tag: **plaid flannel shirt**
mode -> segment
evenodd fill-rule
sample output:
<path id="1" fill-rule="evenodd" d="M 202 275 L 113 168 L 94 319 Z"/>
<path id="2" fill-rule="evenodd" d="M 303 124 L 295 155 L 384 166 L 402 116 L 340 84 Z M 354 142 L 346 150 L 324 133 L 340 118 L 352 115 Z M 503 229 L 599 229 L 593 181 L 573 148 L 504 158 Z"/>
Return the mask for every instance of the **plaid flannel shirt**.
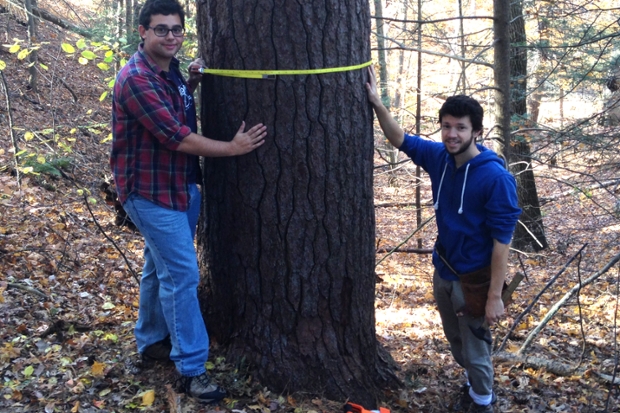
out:
<path id="1" fill-rule="evenodd" d="M 112 110 L 112 122 L 113 138 L 110 162 L 120 202 L 124 203 L 131 193 L 135 193 L 165 208 L 182 211 L 186 211 L 189 206 L 188 184 L 196 182 L 199 170 L 198 157 L 177 151 L 180 142 L 193 131 L 186 124 L 184 101 L 172 79 L 147 56 L 141 44 L 138 50 L 121 70 L 115 80 Z M 187 84 L 180 72 L 178 59 L 173 58 L 169 70 L 175 70 L 183 83 Z"/>

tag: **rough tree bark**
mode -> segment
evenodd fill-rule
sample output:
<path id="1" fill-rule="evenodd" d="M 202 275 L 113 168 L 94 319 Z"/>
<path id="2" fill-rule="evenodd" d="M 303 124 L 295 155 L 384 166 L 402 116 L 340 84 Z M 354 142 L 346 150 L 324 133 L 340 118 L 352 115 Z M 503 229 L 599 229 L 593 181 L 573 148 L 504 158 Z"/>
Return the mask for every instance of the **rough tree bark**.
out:
<path id="1" fill-rule="evenodd" d="M 517 226 L 514 235 L 513 246 L 518 249 L 524 249 L 529 246 L 537 252 L 548 247 L 544 228 L 535 178 L 532 166 L 531 148 L 525 137 L 517 134 L 511 138 L 510 157 L 511 171 L 516 178 L 519 203 L 523 211 L 520 217 L 520 222 Z M 525 22 L 523 16 L 523 5 L 521 0 L 511 1 L 510 10 L 510 34 L 511 44 L 510 53 L 511 99 L 510 98 L 511 112 L 519 118 L 521 123 L 525 125 L 527 121 L 527 49 L 520 47 L 526 44 Z"/>
<path id="2" fill-rule="evenodd" d="M 269 127 L 265 144 L 253 153 L 236 158 L 206 159 L 204 165 L 204 217 L 198 234 L 200 258 L 207 275 L 201 296 L 211 337 L 224 346 L 229 361 L 245 359 L 253 365 L 260 380 L 275 391 L 316 393 L 335 400 L 352 400 L 372 406 L 383 386 L 397 383 L 385 354 L 378 346 L 375 333 L 374 300 L 375 274 L 373 186 L 372 174 L 373 158 L 372 116 L 364 86 L 367 79 L 366 69 L 318 75 L 280 76 L 273 80 L 204 76 L 202 101 L 203 132 L 212 139 L 229 140 L 244 119 L 248 126 L 261 122 Z M 260 70 L 298 70 L 350 66 L 370 61 L 370 14 L 367 0 L 333 0 L 314 2 L 235 0 L 228 2 L 208 0 L 198 3 L 198 24 L 202 54 L 209 68 Z"/>

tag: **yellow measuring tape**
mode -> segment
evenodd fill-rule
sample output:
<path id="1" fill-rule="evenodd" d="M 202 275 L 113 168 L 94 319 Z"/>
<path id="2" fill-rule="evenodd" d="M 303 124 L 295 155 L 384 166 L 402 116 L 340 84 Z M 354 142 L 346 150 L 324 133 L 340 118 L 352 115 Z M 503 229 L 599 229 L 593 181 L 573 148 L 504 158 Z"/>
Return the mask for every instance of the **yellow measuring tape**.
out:
<path id="1" fill-rule="evenodd" d="M 221 76 L 254 79 L 273 79 L 277 76 L 286 75 L 305 75 L 331 73 L 349 71 L 363 68 L 371 65 L 373 61 L 369 61 L 358 65 L 332 68 L 295 70 L 239 70 L 217 69 L 201 68 L 198 72 L 205 74 L 209 74 Z"/>

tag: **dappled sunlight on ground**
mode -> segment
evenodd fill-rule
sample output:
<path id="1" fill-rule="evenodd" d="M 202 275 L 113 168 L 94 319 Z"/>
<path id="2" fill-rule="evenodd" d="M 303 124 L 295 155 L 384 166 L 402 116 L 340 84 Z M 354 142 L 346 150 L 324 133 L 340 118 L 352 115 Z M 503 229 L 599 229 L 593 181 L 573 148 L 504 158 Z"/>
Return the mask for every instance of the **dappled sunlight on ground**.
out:
<path id="1" fill-rule="evenodd" d="M 438 313 L 434 307 L 424 306 L 426 307 L 400 308 L 391 308 L 377 309 L 375 313 L 376 321 L 377 334 L 388 340 L 392 339 L 396 336 L 404 336 L 413 339 L 422 339 L 437 335 L 437 329 L 441 329 L 441 321 Z"/>

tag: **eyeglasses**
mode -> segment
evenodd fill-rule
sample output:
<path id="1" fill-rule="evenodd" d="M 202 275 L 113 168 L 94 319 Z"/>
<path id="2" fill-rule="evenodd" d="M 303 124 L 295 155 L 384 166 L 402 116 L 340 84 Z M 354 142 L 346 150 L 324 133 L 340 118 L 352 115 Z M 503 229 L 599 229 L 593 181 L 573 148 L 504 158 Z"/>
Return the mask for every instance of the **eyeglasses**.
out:
<path id="1" fill-rule="evenodd" d="M 159 25 L 154 27 L 148 26 L 146 27 L 147 31 L 149 29 L 153 29 L 155 35 L 159 37 L 166 37 L 170 31 L 171 33 L 172 31 L 173 36 L 178 37 L 182 37 L 185 31 L 184 27 L 176 26 L 170 29 L 168 27 L 161 25 Z"/>

